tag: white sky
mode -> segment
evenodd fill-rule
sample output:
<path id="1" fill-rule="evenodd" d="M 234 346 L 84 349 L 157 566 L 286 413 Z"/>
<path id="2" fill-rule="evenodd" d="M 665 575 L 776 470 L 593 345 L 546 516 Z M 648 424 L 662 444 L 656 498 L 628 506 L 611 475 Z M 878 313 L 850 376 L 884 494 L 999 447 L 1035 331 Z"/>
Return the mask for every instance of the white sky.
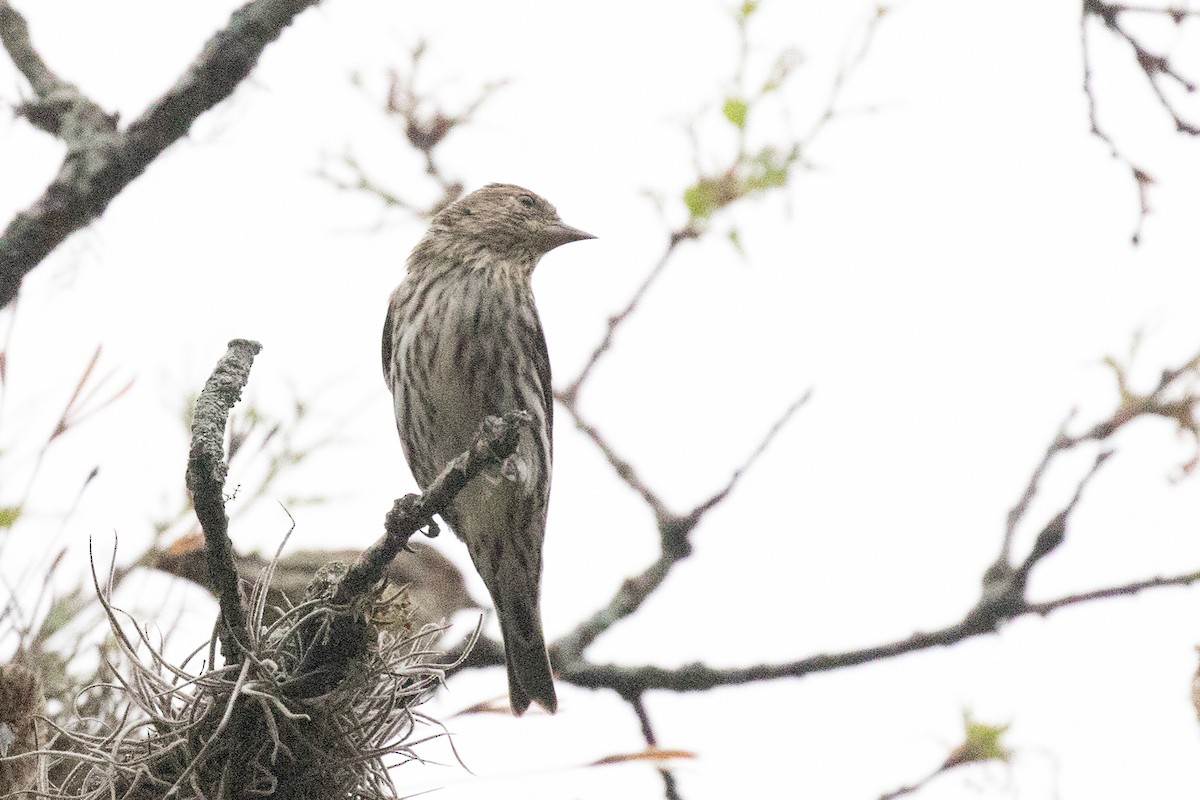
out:
<path id="1" fill-rule="evenodd" d="M 695 533 L 696 552 L 635 618 L 595 643 L 593 660 L 740 665 L 878 643 L 956 621 L 976 598 L 980 573 L 995 556 L 1005 516 L 1063 416 L 1074 406 L 1090 425 L 1114 403 L 1102 356 L 1126 353 L 1133 332 L 1144 329 L 1139 387 L 1199 349 L 1200 142 L 1176 136 L 1124 50 L 1097 36 L 1100 118 L 1157 180 L 1140 250 L 1129 247 L 1138 202 L 1127 172 L 1087 130 L 1075 3 L 912 1 L 893 11 L 843 101 L 851 113 L 825 132 L 787 195 L 740 208 L 706 243 L 685 245 L 583 394 L 583 409 L 674 508 L 685 510 L 720 486 L 778 413 L 806 386 L 817 393 L 739 488 Z M 344 441 L 280 485 L 280 497 L 324 492 L 337 502 L 294 509 L 297 548 L 369 543 L 393 497 L 410 489 L 378 365 L 379 324 L 421 225 L 381 214 L 369 200 L 337 192 L 313 176 L 322 154 L 350 147 L 381 181 L 418 200 L 434 196 L 402 138 L 347 81 L 351 69 L 376 78 L 423 36 L 432 43 L 424 78 L 452 111 L 487 80 L 512 81 L 440 155 L 471 188 L 496 179 L 521 183 L 551 199 L 567 221 L 601 237 L 547 256 L 534 281 L 557 376 L 572 378 L 605 325 L 659 255 L 666 229 L 641 189 L 676 197 L 692 176 L 683 120 L 702 104 L 716 104 L 736 48 L 722 5 L 662 0 L 581 5 L 543 2 L 403 4 L 328 0 L 275 43 L 250 81 L 116 199 L 101 221 L 60 248 L 27 279 L 18 310 L 0 444 L 7 450 L 0 501 L 20 493 L 23 472 L 95 345 L 132 393 L 51 450 L 22 532 L 30 549 L 7 549 L 0 571 L 9 582 L 27 571 L 93 465 L 102 469 L 62 536 L 80 569 L 88 535 L 135 554 L 153 516 L 178 504 L 187 445 L 176 412 L 235 335 L 263 341 L 249 394 L 264 407 L 285 408 L 294 391 L 343 428 Z M 958 740 L 964 706 L 987 722 L 1012 722 L 1014 765 L 956 772 L 933 783 L 922 797 L 1196 797 L 1197 719 L 1188 698 L 1200 594 L 1175 589 L 1020 621 L 993 637 L 837 673 L 693 695 L 648 697 L 661 745 L 699 753 L 677 773 L 686 800 L 755 796 L 872 797 L 930 772 Z M 453 720 L 457 746 L 471 769 L 408 766 L 397 775 L 404 791 L 453 784 L 435 797 L 661 797 L 659 776 L 644 764 L 577 771 L 585 761 L 643 746 L 632 713 L 608 693 L 563 688 L 560 715 Z M 1192 451 L 1164 422 L 1132 427 L 1076 512 L 1067 543 L 1034 572 L 1033 599 L 1197 567 L 1198 482 L 1166 480 Z M 235 3 L 19 1 L 48 62 L 126 120 L 171 83 Z M 651 517 L 561 414 L 543 600 L 548 635 L 565 632 L 657 553 Z M 809 60 L 786 99 L 793 128 L 804 129 L 823 100 L 831 72 L 871 11 L 867 4 L 772 2 L 751 33 L 764 63 L 781 47 L 798 46 Z M 62 147 L 20 121 L 0 121 L 0 204 L 5 220 L 36 198 L 57 169 Z M 201 637 L 215 608 L 200 591 L 142 576 L 119 601 L 144 614 L 182 602 Z M 436 717 L 504 693 L 502 670 L 463 674 L 430 708 Z M 273 550 L 289 521 L 269 502 L 233 529 L 238 546 Z M 1052 471 L 1025 538 L 1068 498 L 1091 453 Z M 1200 48 L 1167 26 L 1144 26 L 1185 74 L 1200 80 Z M 0 58 L 0 97 L 13 103 L 23 82 Z M 736 219 L 749 257 L 741 260 L 719 235 Z M 729 142 L 718 124 L 706 126 L 711 167 Z M 762 138 L 784 136 L 777 108 L 763 110 Z M 447 535 L 437 545 L 464 566 L 464 549 Z"/>

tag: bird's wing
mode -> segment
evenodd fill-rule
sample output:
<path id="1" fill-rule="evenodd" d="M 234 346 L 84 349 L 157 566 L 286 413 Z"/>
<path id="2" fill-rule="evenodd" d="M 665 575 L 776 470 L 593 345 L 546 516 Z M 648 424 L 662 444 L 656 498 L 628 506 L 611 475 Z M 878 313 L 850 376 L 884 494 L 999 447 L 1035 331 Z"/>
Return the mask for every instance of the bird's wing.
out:
<path id="1" fill-rule="evenodd" d="M 394 317 L 397 306 L 397 290 L 390 298 L 382 332 L 382 370 L 384 379 L 389 388 L 392 389 L 392 380 L 391 376 L 393 355 Z"/>
<path id="2" fill-rule="evenodd" d="M 548 351 L 545 340 L 543 329 L 535 308 L 534 312 L 535 330 L 533 340 L 536 344 L 529 355 L 533 360 L 540 384 L 542 393 L 542 404 L 545 417 L 546 434 L 551 457 L 553 453 L 553 423 L 554 399 L 551 370 Z"/>

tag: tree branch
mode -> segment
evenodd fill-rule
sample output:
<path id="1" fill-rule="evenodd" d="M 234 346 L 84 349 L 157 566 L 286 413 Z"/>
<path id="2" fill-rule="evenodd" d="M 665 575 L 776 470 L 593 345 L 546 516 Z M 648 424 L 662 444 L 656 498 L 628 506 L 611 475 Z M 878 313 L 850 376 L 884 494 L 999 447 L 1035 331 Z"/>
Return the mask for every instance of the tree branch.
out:
<path id="1" fill-rule="evenodd" d="M 400 551 L 407 548 L 409 538 L 420 529 L 431 525 L 433 515 L 441 512 L 465 486 L 487 466 L 501 462 L 516 450 L 521 429 L 530 426 L 532 418 L 526 411 L 509 411 L 502 417 L 488 416 L 482 423 L 471 448 L 450 462 L 421 496 L 410 494 L 396 500 L 386 519 L 384 536 L 364 552 L 343 579 L 334 600 L 337 605 L 349 603 L 383 579 L 388 565 Z M 434 537 L 438 531 L 434 526 L 429 534 Z"/>
<path id="2" fill-rule="evenodd" d="M 48 66 L 35 50 L 32 45 L 26 20 L 5 0 L 0 0 L 0 39 L 15 65 L 30 84 L 38 98 L 46 98 L 56 92 L 78 92 L 75 87 L 59 78 Z"/>
<path id="3" fill-rule="evenodd" d="M 939 646 L 949 646 L 970 637 L 996 632 L 1004 622 L 1031 614 L 1045 615 L 1067 606 L 1134 594 L 1146 589 L 1200 584 L 1200 571 L 1166 577 L 1158 577 L 1035 603 L 1026 600 L 1027 582 L 1032 569 L 1065 541 L 1071 516 L 1093 478 L 1112 455 L 1112 450 L 1101 450 L 1065 505 L 1043 524 L 1028 554 L 1014 567 L 1011 562 L 1012 540 L 1039 489 L 1041 477 L 1058 455 L 1086 443 L 1106 441 L 1134 419 L 1152 416 L 1168 419 L 1194 438 L 1200 451 L 1200 426 L 1194 416 L 1200 397 L 1190 385 L 1181 386 L 1181 378 L 1197 378 L 1200 356 L 1194 356 L 1176 368 L 1166 369 L 1149 392 L 1141 394 L 1130 387 L 1128 367 L 1111 358 L 1105 361 L 1113 371 L 1120 401 L 1112 414 L 1076 436 L 1067 432 L 1068 417 L 1048 447 L 1016 505 L 1007 516 L 999 557 L 985 572 L 980 600 L 956 623 L 932 632 L 918 632 L 903 640 L 835 654 L 820 654 L 787 663 L 720 669 L 697 663 L 671 670 L 651 665 L 628 666 L 590 663 L 582 656 L 586 647 L 606 629 L 633 612 L 664 579 L 673 564 L 689 551 L 668 549 L 665 535 L 663 555 L 641 575 L 626 582 L 611 603 L 551 648 L 559 678 L 582 687 L 612 689 L 625 698 L 650 690 L 701 691 L 721 686 L 792 677 L 843 668 Z M 807 399 L 807 394 L 791 406 L 746 463 L 751 464 L 781 426 Z M 687 545 L 690 517 L 672 518 L 684 533 L 677 543 Z M 698 505 L 692 515 L 702 515 L 711 501 Z M 736 484 L 739 473 L 735 472 L 729 488 Z M 719 501 L 728 491 L 713 495 Z"/>
<path id="4" fill-rule="evenodd" d="M 552 664 L 579 662 L 585 649 L 604 632 L 621 620 L 633 614 L 666 579 L 674 565 L 692 553 L 691 533 L 707 513 L 728 498 L 744 474 L 753 465 L 800 407 L 811 397 L 811 391 L 807 391 L 786 409 L 743 463 L 735 470 L 723 488 L 685 514 L 675 514 L 646 486 L 627 463 L 617 455 L 603 438 L 580 418 L 573 404 L 566 407 L 578 424 L 596 443 L 625 482 L 641 494 L 655 514 L 660 537 L 660 556 L 640 574 L 625 580 L 616 594 L 606 605 L 550 647 Z"/>
<path id="5" fill-rule="evenodd" d="M 679 692 L 705 691 L 720 686 L 729 686 L 785 678 L 792 678 L 864 664 L 930 648 L 950 646 L 968 638 L 998 632 L 999 623 L 1032 614 L 1044 616 L 1057 609 L 1095 600 L 1131 595 L 1146 589 L 1170 586 L 1189 586 L 1200 582 L 1200 571 L 1175 576 L 1154 578 L 1122 586 L 1112 587 L 1034 604 L 1026 604 L 997 617 L 987 618 L 976 613 L 974 608 L 959 622 L 932 632 L 918 632 L 902 640 L 839 653 L 819 654 L 786 663 L 764 664 L 735 668 L 715 668 L 698 662 L 673 669 L 649 665 L 594 664 L 581 662 L 560 667 L 556 673 L 558 678 L 582 687 L 610 689 L 623 696 L 650 690 L 667 690 Z"/>
<path id="6" fill-rule="evenodd" d="M 224 455 L 224 439 L 229 412 L 238 400 L 247 382 L 254 357 L 261 351 L 261 344 L 236 338 L 229 343 L 227 353 L 218 362 L 196 402 L 192 428 L 192 443 L 186 473 L 186 485 L 192 497 L 192 503 L 204 534 L 209 576 L 219 601 L 223 626 L 221 633 L 222 651 L 228 664 L 240 660 L 242 648 L 249 642 L 245 610 L 232 545 L 228 535 L 228 524 L 223 495 L 227 468 Z"/>
<path id="7" fill-rule="evenodd" d="M 1146 217 L 1150 214 L 1149 189 L 1156 181 L 1153 176 L 1124 153 L 1098 120 L 1096 99 L 1092 71 L 1092 55 L 1089 41 L 1088 22 L 1091 18 L 1098 20 L 1105 29 L 1129 45 L 1132 50 L 1138 67 L 1145 76 L 1150 87 L 1163 109 L 1171 118 L 1177 132 L 1200 137 L 1200 126 L 1186 120 L 1166 96 L 1159 84 L 1160 76 L 1165 75 L 1173 80 L 1189 93 L 1196 92 L 1196 83 L 1183 76 L 1171 63 L 1169 58 L 1150 52 L 1122 23 L 1120 17 L 1123 13 L 1151 14 L 1169 18 L 1178 27 L 1187 19 L 1198 15 L 1196 11 L 1171 7 L 1158 8 L 1107 2 L 1103 0 L 1082 0 L 1080 22 L 1080 47 L 1082 62 L 1082 87 L 1087 103 L 1091 132 L 1108 146 L 1113 157 L 1121 162 L 1128 168 L 1137 188 L 1139 203 L 1139 216 L 1131 239 L 1133 244 L 1138 244 Z"/>
<path id="8" fill-rule="evenodd" d="M 303 11 L 319 0 L 252 0 L 234 13 L 225 29 L 214 35 L 172 88 L 149 106 L 125 131 L 119 131 L 115 120 L 72 85 L 58 78 L 33 49 L 25 20 L 6 0 L 0 0 L 0 39 L 38 97 L 20 110 L 34 125 L 62 137 L 68 149 L 59 172 L 43 194 L 29 209 L 16 215 L 0 237 L 0 308 L 15 298 L 24 276 L 70 235 L 101 215 L 113 198 L 144 171 L 168 146 L 183 136 L 199 116 L 229 96 L 254 67 L 265 48 Z"/>
<path id="9" fill-rule="evenodd" d="M 641 693 L 627 698 L 638 719 L 641 731 L 648 747 L 653 750 L 658 748 L 657 738 L 654 731 Z M 682 800 L 673 773 L 665 767 L 659 767 L 659 772 L 664 784 L 664 800 Z"/>
<path id="10" fill-rule="evenodd" d="M 600 359 L 610 350 L 616 331 L 637 308 L 645 295 L 661 275 L 676 249 L 683 241 L 698 238 L 699 232 L 691 226 L 686 226 L 671 233 L 666 248 L 656 264 L 636 290 L 624 308 L 608 319 L 604 334 L 575 379 L 562 390 L 556 390 L 555 396 L 564 406 L 573 411 L 579 391 Z"/>

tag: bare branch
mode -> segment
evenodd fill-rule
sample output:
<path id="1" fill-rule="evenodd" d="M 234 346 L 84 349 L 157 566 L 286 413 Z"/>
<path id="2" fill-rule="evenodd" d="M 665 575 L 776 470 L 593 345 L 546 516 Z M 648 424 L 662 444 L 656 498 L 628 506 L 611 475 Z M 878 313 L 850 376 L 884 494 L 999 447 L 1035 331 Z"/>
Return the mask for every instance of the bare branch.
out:
<path id="1" fill-rule="evenodd" d="M 909 795 L 922 789 L 933 779 L 945 771 L 941 766 L 921 779 L 913 783 L 904 785 L 887 792 L 880 796 L 879 800 L 892 800 Z"/>
<path id="2" fill-rule="evenodd" d="M 1193 136 L 1200 136 L 1200 126 L 1185 119 L 1164 93 L 1159 83 L 1162 76 L 1170 78 L 1190 94 L 1196 91 L 1196 83 L 1183 76 L 1171 63 L 1169 58 L 1149 51 L 1121 22 L 1120 15 L 1126 13 L 1153 14 L 1170 18 L 1178 27 L 1188 18 L 1198 16 L 1196 11 L 1169 7 L 1159 8 L 1111 3 L 1104 0 L 1083 0 L 1080 21 L 1080 44 L 1082 61 L 1083 83 L 1082 87 L 1087 101 L 1091 132 L 1109 146 L 1113 157 L 1120 161 L 1129 169 L 1138 193 L 1140 212 L 1132 238 L 1133 244 L 1138 244 L 1146 217 L 1151 213 L 1148 192 L 1156 180 L 1147 170 L 1132 161 L 1117 145 L 1111 135 L 1098 122 L 1092 71 L 1092 55 L 1089 41 L 1088 24 L 1090 18 L 1096 19 L 1111 33 L 1128 44 L 1133 51 L 1136 63 L 1162 107 L 1174 123 L 1176 131 Z"/>
<path id="3" fill-rule="evenodd" d="M 1023 518 L 1036 494 L 1045 471 L 1056 455 L 1071 446 L 1066 430 L 1075 413 L 1073 410 L 1062 423 L 1054 439 L 1038 465 L 1033 472 L 1022 496 L 1006 516 L 1006 527 L 1000 554 L 1001 560 L 1007 563 L 1010 558 L 1012 544 L 1018 525 Z"/>
<path id="4" fill-rule="evenodd" d="M 921 789 L 938 776 L 960 767 L 989 762 L 1009 763 L 1013 756 L 1013 751 L 1003 738 L 1010 728 L 1010 724 L 991 724 L 975 719 L 969 711 L 963 710 L 964 735 L 962 741 L 951 750 L 937 768 L 915 783 L 902 786 L 881 796 L 880 800 L 890 800 L 911 794 Z"/>
<path id="5" fill-rule="evenodd" d="M 714 668 L 699 662 L 672 669 L 649 665 L 594 664 L 583 662 L 560 667 L 556 673 L 559 679 L 587 688 L 608 688 L 623 696 L 656 689 L 683 692 L 705 691 L 720 686 L 730 686 L 775 679 L 803 677 L 810 674 L 836 670 L 891 658 L 911 652 L 952 645 L 969 638 L 997 632 L 999 623 L 1032 614 L 1045 615 L 1059 608 L 1097 600 L 1131 595 L 1146 589 L 1171 586 L 1189 586 L 1200 582 L 1200 571 L 1175 576 L 1161 577 L 1024 606 L 1010 611 L 1000 619 L 985 619 L 971 610 L 960 622 L 932 632 L 918 632 L 905 639 L 861 649 L 838 653 L 818 654 L 787 663 L 765 664 L 736 668 Z"/>
<path id="6" fill-rule="evenodd" d="M 754 451 L 750 454 L 744 463 L 733 472 L 729 480 L 724 487 L 693 510 L 687 517 L 701 516 L 727 498 L 732 492 L 742 477 L 753 465 L 796 412 L 810 400 L 813 391 L 809 389 L 790 405 L 769 429 Z"/>
<path id="7" fill-rule="evenodd" d="M 55 76 L 33 49 L 25 22 L 7 0 L 0 0 L 0 39 L 37 94 L 37 99 L 21 111 L 34 124 L 61 137 L 69 148 L 60 170 L 40 199 L 10 222 L 0 239 L 0 308 L 15 298 L 23 277 L 71 234 L 100 216 L 114 197 L 141 174 L 168 146 L 183 136 L 199 116 L 229 96 L 254 67 L 264 49 L 303 11 L 319 0 L 252 0 L 234 13 L 225 29 L 214 35 L 172 88 L 150 105 L 125 131 L 119 131 L 115 120 L 73 86 Z"/>
<path id="8" fill-rule="evenodd" d="M 605 333 L 575 379 L 564 388 L 555 392 L 556 398 L 573 413 L 579 391 L 599 360 L 611 348 L 616 331 L 637 308 L 644 296 L 661 275 L 679 244 L 686 240 L 697 238 L 699 233 L 690 226 L 671 232 L 666 248 L 656 264 L 636 290 L 624 308 L 609 318 L 607 322 Z"/>
<path id="9" fill-rule="evenodd" d="M 658 748 L 658 744 L 644 701 L 643 695 L 639 693 L 627 699 L 637 716 L 642 733 L 648 747 L 653 750 Z M 659 772 L 664 784 L 664 800 L 681 800 L 677 785 L 673 773 L 665 767 L 660 767 Z"/>
<path id="10" fill-rule="evenodd" d="M 632 615 L 665 580 L 675 564 L 685 556 L 674 553 L 665 552 L 640 574 L 626 579 L 612 599 L 603 607 L 549 647 L 551 661 L 557 671 L 582 661 L 582 654 L 591 643 L 618 622 Z"/>
<path id="11" fill-rule="evenodd" d="M 589 435 L 613 465 L 622 479 L 642 495 L 655 514 L 660 537 L 660 556 L 640 574 L 625 580 L 616 594 L 606 605 L 550 647 L 552 663 L 579 661 L 585 649 L 604 632 L 621 620 L 633 614 L 655 590 L 663 584 L 674 565 L 692 553 L 691 533 L 707 513 L 728 498 L 742 477 L 761 455 L 799 408 L 805 404 L 811 395 L 809 390 L 786 409 L 743 464 L 735 470 L 725 487 L 684 514 L 673 514 L 635 473 L 630 465 L 617 455 L 599 433 L 580 418 L 573 405 L 566 406 L 582 430 Z"/>
<path id="12" fill-rule="evenodd" d="M 1010 564 L 1011 548 L 1016 532 L 1039 488 L 1042 477 L 1049 466 L 1059 455 L 1086 443 L 1106 441 L 1132 420 L 1148 416 L 1157 416 L 1172 420 L 1195 440 L 1200 450 L 1200 425 L 1194 417 L 1200 398 L 1193 389 L 1185 389 L 1182 397 L 1168 400 L 1167 395 L 1183 377 L 1196 377 L 1200 359 L 1198 354 L 1176 368 L 1164 370 L 1155 386 L 1146 394 L 1139 394 L 1129 386 L 1127 366 L 1110 357 L 1105 359 L 1105 364 L 1112 369 L 1119 397 L 1118 406 L 1110 416 L 1078 435 L 1068 434 L 1068 428 L 1075 415 L 1074 411 L 1067 415 L 1036 468 L 1020 498 L 1007 515 L 1005 531 L 996 566 Z M 1106 452 L 1097 460 L 1090 473 L 1083 479 L 1070 506 L 1062 514 L 1068 513 L 1077 501 L 1084 485 L 1108 456 Z"/>
<path id="13" fill-rule="evenodd" d="M 1060 608 L 1100 600 L 1133 595 L 1149 589 L 1178 586 L 1188 586 L 1200 582 L 1200 571 L 1165 577 L 1159 576 L 1123 585 L 1095 590 L 1066 596 L 1049 601 L 1027 604 L 1026 612 L 1045 616 Z"/>
<path id="14" fill-rule="evenodd" d="M 1200 17 L 1200 10 L 1168 6 L 1168 7 L 1137 6 L 1120 3 L 1109 4 L 1119 13 L 1123 12 L 1161 15 L 1171 17 L 1178 24 L 1188 17 Z"/>
<path id="15" fill-rule="evenodd" d="M 839 114 L 839 105 L 846 86 L 852 76 L 862 66 L 878 32 L 879 27 L 890 10 L 887 6 L 881 3 L 876 6 L 871 17 L 867 22 L 857 47 L 852 48 L 842 61 L 831 83 L 828 95 L 822 111 L 807 133 L 798 139 L 801 152 L 806 152 Z"/>
<path id="16" fill-rule="evenodd" d="M 689 213 L 689 222 L 671 232 L 666 249 L 624 307 L 608 319 L 604 334 L 574 380 L 554 394 L 569 409 L 576 404 L 579 392 L 600 359 L 611 349 L 616 332 L 637 308 L 652 285 L 658 280 L 681 242 L 702 237 L 708 230 L 708 221 L 715 213 L 740 201 L 772 189 L 786 188 L 790 167 L 802 161 L 802 155 L 838 113 L 837 106 L 846 84 L 856 69 L 862 64 L 887 9 L 881 5 L 877 6 L 867 24 L 859 46 L 843 60 L 833 80 L 828 97 L 811 129 L 803 136 L 793 138 L 784 145 L 766 147 L 754 154 L 746 149 L 747 117 L 755 102 L 778 90 L 790 76 L 800 59 L 793 50 L 783 51 L 765 81 L 752 88 L 746 74 L 750 48 L 747 30 L 754 9 L 747 4 L 734 14 L 739 36 L 739 50 L 732 80 L 736 97 L 725 98 L 724 114 L 736 130 L 737 147 L 729 162 L 719 169 L 705 171 L 700 161 L 701 148 L 694 128 L 689 128 L 697 171 L 695 183 L 683 191 L 683 198 Z M 730 231 L 730 240 L 741 249 L 736 231 Z"/>
<path id="17" fill-rule="evenodd" d="M 591 439 L 608 461 L 623 482 L 640 495 L 659 520 L 673 516 L 662 500 L 652 491 L 630 463 L 620 456 L 596 428 L 583 419 L 575 404 L 563 401 L 563 405 L 574 421 L 578 429 Z"/>
<path id="18" fill-rule="evenodd" d="M 1026 591 L 1029 575 L 1035 565 L 1065 542 L 1068 518 L 1081 499 L 1083 491 L 1107 459 L 1113 455 L 1113 451 L 1105 450 L 1097 456 L 1091 468 L 1081 479 L 1072 498 L 1064 508 L 1048 521 L 1036 538 L 1030 553 L 1019 567 L 1014 569 L 1004 553 L 985 571 L 982 582 L 981 598 L 972 613 L 987 619 L 1001 619 L 1012 611 L 1026 607 Z"/>
<path id="19" fill-rule="evenodd" d="M 261 344 L 249 340 L 235 339 L 230 342 L 228 352 L 220 359 L 197 400 L 192 426 L 192 443 L 186 474 L 186 482 L 199 521 L 204 532 L 209 576 L 219 600 L 224 628 L 221 632 L 223 653 L 229 663 L 240 660 L 242 649 L 249 641 L 244 605 L 231 542 L 228 535 L 228 522 L 224 502 L 224 487 L 227 468 L 224 455 L 225 430 L 229 413 L 238 400 L 247 382 L 254 357 L 261 351 Z"/>
<path id="20" fill-rule="evenodd" d="M 1180 389 L 1180 378 L 1197 376 L 1200 355 L 1175 368 L 1164 370 L 1154 388 L 1142 395 L 1130 388 L 1126 367 L 1113 359 L 1106 360 L 1114 372 L 1120 400 L 1114 413 L 1076 436 L 1066 432 L 1071 416 L 1066 419 L 1035 470 L 1020 499 L 1008 515 L 999 558 L 985 573 L 980 601 L 955 624 L 930 633 L 916 633 L 906 639 L 859 650 L 813 656 L 784 664 L 767 664 L 731 669 L 716 669 L 700 663 L 669 670 L 652 665 L 629 666 L 592 664 L 582 656 L 586 647 L 607 628 L 632 612 L 663 582 L 672 565 L 689 553 L 687 532 L 711 505 L 702 502 L 690 515 L 659 518 L 664 554 L 643 573 L 627 581 L 607 606 L 553 647 L 558 677 L 581 686 L 612 689 L 626 698 L 648 690 L 700 691 L 719 686 L 798 676 L 861 664 L 932 647 L 952 645 L 964 639 L 997 631 L 1004 622 L 1029 614 L 1045 614 L 1065 606 L 1136 593 L 1144 589 L 1200 583 L 1200 572 L 1155 578 L 1037 603 L 1029 603 L 1024 595 L 1032 568 L 1064 542 L 1072 513 L 1077 508 L 1088 485 L 1113 452 L 1103 449 L 1078 483 L 1070 500 L 1042 526 L 1028 555 L 1015 568 L 1010 561 L 1014 531 L 1027 514 L 1046 468 L 1060 454 L 1085 443 L 1105 441 L 1134 419 L 1153 415 L 1170 420 L 1200 443 L 1200 425 L 1194 417 L 1200 397 L 1190 385 Z M 748 467 L 783 424 L 807 399 L 807 394 L 791 406 L 746 463 Z M 666 534 L 672 525 L 678 527 L 676 540 Z M 727 492 L 719 492 L 714 498 L 723 499 Z M 729 484 L 736 485 L 737 472 Z"/>

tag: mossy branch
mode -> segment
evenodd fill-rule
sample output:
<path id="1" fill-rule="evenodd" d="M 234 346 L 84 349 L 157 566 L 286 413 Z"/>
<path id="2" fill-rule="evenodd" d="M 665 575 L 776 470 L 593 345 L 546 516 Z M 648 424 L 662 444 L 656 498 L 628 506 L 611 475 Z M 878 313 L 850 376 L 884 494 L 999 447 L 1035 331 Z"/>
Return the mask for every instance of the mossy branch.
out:
<path id="1" fill-rule="evenodd" d="M 225 510 L 224 489 L 227 468 L 224 451 L 225 432 L 230 411 L 239 399 L 248 379 L 254 357 L 261 351 L 261 344 L 249 340 L 235 339 L 229 342 L 227 353 L 220 359 L 197 399 L 192 425 L 192 442 L 186 473 L 186 484 L 204 534 L 209 574 L 219 600 L 222 623 L 220 634 L 223 655 L 229 663 L 240 660 L 242 648 L 249 640 L 246 624 L 246 615 L 231 542 L 228 535 L 228 517 Z"/>

